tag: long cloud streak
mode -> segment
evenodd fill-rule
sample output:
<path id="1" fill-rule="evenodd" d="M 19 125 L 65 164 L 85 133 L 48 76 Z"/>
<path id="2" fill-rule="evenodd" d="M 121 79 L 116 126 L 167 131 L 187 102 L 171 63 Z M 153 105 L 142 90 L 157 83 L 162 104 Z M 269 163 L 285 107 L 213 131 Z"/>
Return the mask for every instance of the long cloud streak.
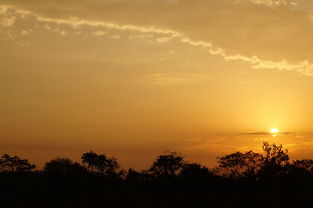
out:
<path id="1" fill-rule="evenodd" d="M 307 76 L 313 76 L 313 65 L 310 61 L 306 60 L 296 63 L 291 63 L 286 60 L 278 61 L 263 60 L 255 56 L 250 57 L 239 54 L 228 54 L 225 49 L 213 46 L 213 44 L 209 42 L 205 41 L 199 41 L 193 40 L 183 33 L 168 29 L 164 29 L 151 26 L 142 26 L 127 24 L 118 24 L 111 22 L 97 21 L 93 21 L 81 19 L 76 17 L 68 18 L 50 18 L 39 15 L 30 11 L 17 8 L 14 6 L 0 5 L 0 16 L 4 22 L 3 17 L 8 18 L 6 13 L 9 9 L 14 10 L 15 13 L 24 16 L 31 16 L 36 18 L 38 22 L 48 23 L 52 23 L 62 25 L 62 24 L 70 26 L 76 28 L 83 26 L 98 27 L 103 27 L 109 29 L 114 29 L 124 31 L 134 31 L 144 33 L 152 33 L 166 35 L 179 39 L 183 43 L 185 43 L 195 47 L 199 47 L 208 48 L 209 54 L 223 57 L 225 61 L 239 61 L 244 62 L 250 64 L 252 68 L 261 69 L 274 69 L 279 70 L 294 71 L 298 72 Z M 10 25 L 5 26 L 13 26 L 14 22 L 10 22 Z"/>

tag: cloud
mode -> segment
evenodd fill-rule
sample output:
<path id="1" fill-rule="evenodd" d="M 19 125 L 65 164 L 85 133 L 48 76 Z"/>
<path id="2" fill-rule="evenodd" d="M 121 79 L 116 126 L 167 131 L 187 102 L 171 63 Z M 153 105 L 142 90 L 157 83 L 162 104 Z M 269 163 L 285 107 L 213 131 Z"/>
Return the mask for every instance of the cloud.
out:
<path id="1" fill-rule="evenodd" d="M 50 26 L 47 24 L 46 24 L 42 27 L 45 29 L 49 31 L 51 31 L 63 36 L 67 35 L 68 33 L 64 30 L 63 30 L 58 27 L 54 27 Z"/>
<path id="2" fill-rule="evenodd" d="M 69 25 L 74 28 L 85 26 L 143 33 L 150 33 L 163 36 L 156 37 L 156 41 L 161 43 L 175 39 L 195 47 L 203 47 L 208 49 L 209 54 L 223 57 L 227 61 L 238 61 L 250 64 L 253 68 L 295 71 L 309 76 L 313 75 L 313 50 L 311 46 L 313 42 L 311 35 L 313 31 L 313 24 L 308 11 L 303 11 L 304 5 L 312 5 L 308 1 L 302 0 L 289 1 L 285 0 L 256 0 L 246 1 L 224 0 L 217 1 L 201 0 L 167 1 L 145 0 L 125 0 L 121 1 L 97 0 L 88 1 L 84 0 L 78 1 L 72 1 L 48 0 L 44 2 L 36 0 L 27 1 L 15 0 L 0 0 L 5 3 L 15 5 L 19 13 L 25 13 L 33 15 L 40 22 L 62 25 Z"/>
<path id="3" fill-rule="evenodd" d="M 8 11 L 9 7 L 0 7 L 0 26 L 5 27 L 9 27 L 13 26 L 15 22 L 17 17 L 12 14 Z"/>
<path id="4" fill-rule="evenodd" d="M 121 38 L 120 35 L 114 35 L 110 37 L 112 38 L 110 39 L 116 39 L 117 40 Z"/>
<path id="5" fill-rule="evenodd" d="M 156 38 L 156 41 L 159 43 L 164 43 L 168 42 L 174 38 L 172 37 L 160 37 Z"/>
<path id="6" fill-rule="evenodd" d="M 108 34 L 108 32 L 104 31 L 96 31 L 98 32 L 94 32 L 93 35 L 98 37 L 101 36 Z"/>
<path id="7" fill-rule="evenodd" d="M 257 4 L 262 4 L 268 6 L 275 6 L 284 5 L 288 5 L 289 2 L 285 0 L 250 0 L 252 3 Z"/>
<path id="8" fill-rule="evenodd" d="M 28 35 L 33 31 L 30 29 L 26 30 L 22 30 L 21 33 L 23 35 Z"/>
<path id="9" fill-rule="evenodd" d="M 130 39 L 128 40 L 141 39 L 149 39 L 154 38 L 154 34 L 144 34 L 142 35 L 132 35 L 128 37 Z"/>
<path id="10" fill-rule="evenodd" d="M 247 133 L 242 133 L 239 135 L 248 135 L 263 136 L 269 136 L 273 135 L 273 134 L 274 133 L 266 132 L 251 132 Z M 280 133 L 275 133 L 274 135 L 292 135 L 295 133 L 291 132 L 278 132 Z"/>

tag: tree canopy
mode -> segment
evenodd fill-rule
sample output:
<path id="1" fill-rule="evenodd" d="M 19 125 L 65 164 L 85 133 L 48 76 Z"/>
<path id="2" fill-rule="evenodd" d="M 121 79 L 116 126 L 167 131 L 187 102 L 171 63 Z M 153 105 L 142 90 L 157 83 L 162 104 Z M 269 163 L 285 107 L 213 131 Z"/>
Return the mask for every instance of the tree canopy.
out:
<path id="1" fill-rule="evenodd" d="M 108 157 L 104 154 L 98 154 L 92 151 L 84 153 L 81 157 L 82 161 L 82 163 L 86 165 L 90 172 L 107 175 L 113 175 L 117 174 L 117 170 L 118 170 L 120 166 L 119 165 L 116 158 L 112 157 Z"/>
<path id="2" fill-rule="evenodd" d="M 33 164 L 29 163 L 27 159 L 21 159 L 20 157 L 16 156 L 11 156 L 7 154 L 4 154 L 0 159 L 0 172 L 29 172 L 36 168 L 37 167 Z"/>

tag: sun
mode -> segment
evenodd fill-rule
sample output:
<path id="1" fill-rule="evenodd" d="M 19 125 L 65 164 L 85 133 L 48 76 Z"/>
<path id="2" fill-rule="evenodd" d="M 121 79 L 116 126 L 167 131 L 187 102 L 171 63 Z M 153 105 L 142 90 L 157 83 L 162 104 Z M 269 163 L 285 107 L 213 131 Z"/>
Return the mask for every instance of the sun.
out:
<path id="1" fill-rule="evenodd" d="M 279 130 L 276 128 L 272 128 L 274 129 L 270 129 L 270 133 L 275 134 L 279 133 Z"/>

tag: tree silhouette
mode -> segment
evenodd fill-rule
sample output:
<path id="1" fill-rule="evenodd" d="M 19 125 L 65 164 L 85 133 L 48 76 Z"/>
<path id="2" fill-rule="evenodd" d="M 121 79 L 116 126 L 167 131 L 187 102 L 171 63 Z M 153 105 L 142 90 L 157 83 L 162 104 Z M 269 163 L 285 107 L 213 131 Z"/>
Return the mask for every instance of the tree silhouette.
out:
<path id="1" fill-rule="evenodd" d="M 264 142 L 262 148 L 265 153 L 265 158 L 264 156 L 265 162 L 264 160 L 265 165 L 273 166 L 277 166 L 281 167 L 287 165 L 289 161 L 288 150 L 286 149 L 284 150 L 282 145 L 270 144 L 268 142 Z"/>
<path id="2" fill-rule="evenodd" d="M 256 175 L 260 169 L 264 160 L 263 156 L 261 154 L 252 152 L 253 151 L 251 151 L 244 153 L 238 152 L 217 158 L 219 166 L 218 165 L 217 171 L 221 174 L 225 176 L 236 178 L 241 177 L 251 177 L 256 176 Z"/>
<path id="3" fill-rule="evenodd" d="M 147 171 L 140 171 L 140 172 L 135 170 L 131 168 L 129 168 L 126 174 L 125 179 L 129 181 L 143 181 L 151 179 L 149 177 L 149 173 L 148 175 Z"/>
<path id="4" fill-rule="evenodd" d="M 118 163 L 116 158 L 112 157 L 111 158 L 106 156 L 105 154 L 99 154 L 99 155 L 96 153 L 91 151 L 86 153 L 85 153 L 81 156 L 82 162 L 83 164 L 87 165 L 88 168 L 90 172 L 94 172 L 94 173 L 107 175 L 110 176 L 119 174 L 117 172 L 117 171 L 119 168 L 120 167 Z"/>
<path id="5" fill-rule="evenodd" d="M 86 171 L 86 169 L 78 163 L 76 162 L 74 162 L 67 158 L 56 158 L 46 163 L 43 170 L 47 173 L 49 174 L 56 175 L 80 175 L 85 173 Z"/>
<path id="6" fill-rule="evenodd" d="M 264 154 L 265 152 L 264 161 L 261 170 L 259 171 L 259 175 L 264 178 L 271 177 L 279 176 L 280 175 L 285 174 L 288 172 L 289 160 L 288 150 L 286 149 L 284 150 L 282 145 L 270 144 L 268 142 L 264 142 L 262 147 Z"/>
<path id="7" fill-rule="evenodd" d="M 29 163 L 27 159 L 22 159 L 17 156 L 15 156 L 11 157 L 10 155 L 6 154 L 4 154 L 0 159 L 0 172 L 29 172 L 36 168 L 37 167 L 33 164 Z"/>
<path id="8" fill-rule="evenodd" d="M 82 162 L 83 164 L 87 165 L 88 169 L 92 172 L 96 172 L 97 170 L 98 156 L 99 155 L 94 152 L 90 151 L 90 152 L 85 153 L 81 156 Z"/>
<path id="9" fill-rule="evenodd" d="M 309 176 L 313 174 L 313 160 L 311 159 L 304 159 L 302 160 L 297 160 L 292 162 L 289 167 L 289 172 L 287 173 L 291 176 L 301 177 L 305 176 Z"/>
<path id="10" fill-rule="evenodd" d="M 308 171 L 309 173 L 313 173 L 313 160 L 311 159 L 302 159 L 304 160 L 299 160 L 293 161 L 292 166 L 294 166 L 294 167 Z"/>
<path id="11" fill-rule="evenodd" d="M 313 160 L 307 159 L 289 162 L 288 152 L 280 145 L 263 143 L 263 155 L 255 152 L 237 152 L 224 156 L 218 157 L 218 165 L 216 174 L 202 164 L 185 162 L 184 157 L 174 152 L 169 152 L 158 156 L 149 169 L 141 171 L 130 169 L 126 172 L 119 175 L 118 165 L 115 158 L 108 158 L 105 154 L 99 155 L 93 152 L 88 152 L 82 155 L 84 166 L 67 158 L 57 158 L 46 163 L 43 170 L 30 174 L 25 172 L 32 170 L 34 166 L 16 156 L 3 155 L 0 159 L 0 171 L 5 173 L 0 173 L 0 199 L 2 207 L 9 207 L 14 202 L 13 207 L 36 207 L 37 203 L 41 207 L 133 207 L 190 207 L 311 207 L 311 200 L 313 181 Z M 14 172 L 23 172 L 18 174 Z M 117 177 L 122 175 L 126 177 Z"/>
<path id="12" fill-rule="evenodd" d="M 186 178 L 202 178 L 207 176 L 211 176 L 212 174 L 207 167 L 201 165 L 197 163 L 187 163 L 189 164 L 184 164 L 182 169 L 180 173 L 180 176 Z"/>
<path id="13" fill-rule="evenodd" d="M 154 162 L 149 170 L 149 171 L 153 176 L 158 177 L 173 177 L 178 175 L 183 168 L 185 163 L 183 157 L 179 155 L 175 152 L 170 152 L 166 154 L 158 156 L 155 162 Z"/>

